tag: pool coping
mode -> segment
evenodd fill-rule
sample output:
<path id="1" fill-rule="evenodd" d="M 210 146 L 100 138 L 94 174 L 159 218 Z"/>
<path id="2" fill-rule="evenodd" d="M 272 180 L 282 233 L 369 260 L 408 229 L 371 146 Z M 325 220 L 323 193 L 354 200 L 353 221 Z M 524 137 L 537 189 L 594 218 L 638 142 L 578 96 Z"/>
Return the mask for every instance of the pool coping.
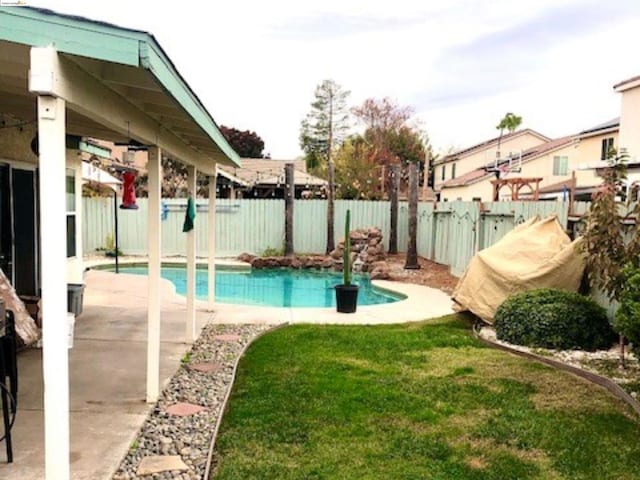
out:
<path id="1" fill-rule="evenodd" d="M 406 297 L 394 302 L 374 305 L 358 306 L 357 312 L 350 314 L 338 313 L 334 307 L 280 307 L 236 304 L 217 302 L 211 304 L 206 301 L 196 299 L 196 308 L 200 311 L 213 312 L 215 323 L 256 323 L 279 324 L 284 323 L 345 324 L 388 324 L 420 321 L 453 313 L 451 297 L 441 290 L 411 283 L 383 280 L 373 280 L 372 284 L 377 288 Z M 252 269 L 249 264 L 235 260 L 216 259 L 216 265 L 247 270 Z M 125 257 L 119 264 L 126 265 L 146 263 L 146 257 Z M 187 260 L 177 257 L 164 257 L 162 263 L 183 265 Z M 90 268 L 113 264 L 113 258 L 105 261 L 85 262 L 86 267 Z M 186 304 L 186 297 L 176 292 L 173 284 L 169 281 L 162 279 L 172 286 L 176 301 Z M 199 261 L 198 265 L 205 265 L 205 262 Z M 109 272 L 99 268 L 95 268 L 104 272 Z"/>

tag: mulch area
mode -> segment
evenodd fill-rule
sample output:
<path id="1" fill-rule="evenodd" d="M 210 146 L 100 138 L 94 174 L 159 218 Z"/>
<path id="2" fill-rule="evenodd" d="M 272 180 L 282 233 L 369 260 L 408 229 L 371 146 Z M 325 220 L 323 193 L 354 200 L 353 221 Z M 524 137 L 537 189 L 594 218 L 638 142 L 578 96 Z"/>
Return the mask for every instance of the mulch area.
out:
<path id="1" fill-rule="evenodd" d="M 451 274 L 448 266 L 436 263 L 419 256 L 419 263 L 421 268 L 417 270 L 404 270 L 405 254 L 396 254 L 394 255 L 387 255 L 387 261 L 390 268 L 391 280 L 396 281 L 418 284 L 439 289 L 451 295 L 459 279 Z"/>

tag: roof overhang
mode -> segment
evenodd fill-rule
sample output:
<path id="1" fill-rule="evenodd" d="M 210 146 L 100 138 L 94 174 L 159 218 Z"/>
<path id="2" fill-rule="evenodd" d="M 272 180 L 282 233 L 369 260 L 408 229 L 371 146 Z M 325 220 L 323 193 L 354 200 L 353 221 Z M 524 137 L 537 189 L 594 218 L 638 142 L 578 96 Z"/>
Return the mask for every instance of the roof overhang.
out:
<path id="1" fill-rule="evenodd" d="M 175 68 L 153 36 L 147 33 L 44 10 L 21 7 L 3 7 L 0 11 L 0 107 L 26 119 L 35 117 L 35 96 L 27 88 L 55 72 L 55 78 L 51 78 L 52 94 L 67 101 L 67 133 L 123 142 L 133 139 L 141 143 L 160 146 L 167 156 L 195 166 L 199 170 L 213 175 L 215 163 L 240 166 L 239 157 L 223 136 L 212 117 Z M 49 62 L 52 71 L 29 72 L 33 65 L 33 51 L 31 47 L 42 47 L 35 49 L 40 57 L 50 55 L 48 59 L 39 58 L 40 66 Z M 78 84 L 86 87 L 79 91 Z"/>
<path id="2" fill-rule="evenodd" d="M 525 129 L 506 134 L 501 137 L 497 137 L 486 141 L 476 145 L 459 150 L 437 160 L 433 164 L 436 166 L 453 162 L 486 150 L 489 150 L 501 143 L 505 143 L 524 134 L 530 134 L 548 143 L 551 139 L 530 128 Z"/>
<path id="3" fill-rule="evenodd" d="M 640 76 L 636 76 L 629 79 L 623 81 L 617 84 L 613 87 L 616 92 L 623 92 L 627 90 L 635 88 L 640 87 Z"/>
<path id="4" fill-rule="evenodd" d="M 82 179 L 84 183 L 89 182 L 101 184 L 115 191 L 122 183 L 120 180 L 114 177 L 107 172 L 84 161 L 82 163 Z"/>
<path id="5" fill-rule="evenodd" d="M 609 134 L 613 134 L 619 132 L 619 126 L 611 126 L 613 127 L 602 128 L 604 129 L 591 130 L 580 133 L 578 137 L 579 139 L 583 139 L 597 136 Z"/>
<path id="6" fill-rule="evenodd" d="M 234 175 L 221 168 L 220 168 L 218 169 L 217 170 L 217 175 L 221 177 L 223 177 L 230 181 L 230 182 L 238 185 L 244 187 L 250 187 L 249 183 Z"/>

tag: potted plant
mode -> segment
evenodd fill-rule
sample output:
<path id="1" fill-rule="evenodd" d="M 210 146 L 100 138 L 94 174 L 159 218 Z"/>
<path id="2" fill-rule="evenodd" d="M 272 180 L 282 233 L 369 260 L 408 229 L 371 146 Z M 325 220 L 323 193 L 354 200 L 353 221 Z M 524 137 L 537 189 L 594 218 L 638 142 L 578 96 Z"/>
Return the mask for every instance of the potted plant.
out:
<path id="1" fill-rule="evenodd" d="M 343 259 L 343 283 L 335 286 L 337 311 L 341 313 L 354 313 L 357 307 L 358 285 L 351 283 L 351 251 L 350 228 L 350 210 L 347 210 L 346 214 Z"/>

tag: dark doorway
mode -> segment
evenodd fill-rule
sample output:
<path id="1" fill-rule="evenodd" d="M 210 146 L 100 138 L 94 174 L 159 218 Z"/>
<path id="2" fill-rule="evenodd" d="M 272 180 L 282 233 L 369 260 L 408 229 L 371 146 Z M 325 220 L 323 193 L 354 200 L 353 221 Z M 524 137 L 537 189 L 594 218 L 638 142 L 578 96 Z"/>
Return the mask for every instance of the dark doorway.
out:
<path id="1" fill-rule="evenodd" d="M 13 242 L 13 229 L 11 199 L 11 169 L 9 165 L 5 164 L 0 164 L 0 268 L 11 281 L 13 281 L 13 254 L 12 250 Z"/>
<path id="2" fill-rule="evenodd" d="M 0 164 L 0 267 L 14 287 L 19 295 L 38 295 L 38 246 L 36 180 L 34 171 L 14 168 L 7 164 Z"/>
<path id="3" fill-rule="evenodd" d="M 36 295 L 38 286 L 37 275 L 37 268 L 38 264 L 37 252 L 36 207 L 35 184 L 35 172 L 28 170 L 12 169 L 12 176 L 14 239 L 14 286 L 17 292 L 22 295 Z"/>

